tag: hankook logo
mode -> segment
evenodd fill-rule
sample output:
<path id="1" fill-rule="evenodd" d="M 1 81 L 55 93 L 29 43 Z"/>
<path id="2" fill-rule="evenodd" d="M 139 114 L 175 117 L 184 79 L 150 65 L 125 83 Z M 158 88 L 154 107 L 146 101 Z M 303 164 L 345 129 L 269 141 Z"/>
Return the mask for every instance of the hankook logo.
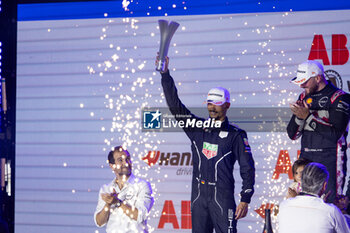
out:
<path id="1" fill-rule="evenodd" d="M 148 151 L 147 155 L 146 156 L 142 158 L 150 167 L 156 165 L 164 167 L 171 166 L 176 166 L 180 167 L 176 171 L 176 175 L 192 175 L 193 168 L 192 167 L 193 164 L 192 159 L 192 154 L 189 152 L 179 153 L 181 152 L 168 152 L 152 151 Z"/>

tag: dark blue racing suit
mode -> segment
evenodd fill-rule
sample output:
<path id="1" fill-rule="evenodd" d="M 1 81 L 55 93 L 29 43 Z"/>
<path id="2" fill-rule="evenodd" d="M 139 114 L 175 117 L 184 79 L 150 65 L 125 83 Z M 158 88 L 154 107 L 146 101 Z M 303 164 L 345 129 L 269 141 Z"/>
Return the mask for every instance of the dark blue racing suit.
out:
<path id="1" fill-rule="evenodd" d="M 300 157 L 325 165 L 329 173 L 328 187 L 326 192 L 331 189 L 332 192 L 327 201 L 332 203 L 337 193 L 342 195 L 346 173 L 346 164 L 347 160 L 346 153 L 347 145 L 346 140 L 350 111 L 349 113 L 350 97 L 348 94 L 329 83 L 322 90 L 307 96 L 303 93 L 299 96 L 299 100 L 307 102 L 310 106 L 310 114 L 305 120 L 299 119 L 293 115 L 288 125 L 287 130 L 289 136 L 293 141 L 301 136 L 301 150 Z"/>
<path id="2" fill-rule="evenodd" d="M 234 198 L 234 183 L 233 170 L 235 162 L 238 161 L 240 168 L 240 172 L 243 182 L 241 194 L 241 202 L 249 203 L 254 192 L 255 174 L 254 162 L 248 142 L 246 132 L 230 124 L 226 117 L 220 128 L 202 128 L 188 127 L 183 129 L 191 141 L 193 164 L 192 191 L 191 196 L 192 224 L 192 232 L 197 233 L 205 233 L 213 232 L 214 228 L 216 233 L 228 233 L 236 232 L 236 225 L 235 214 L 236 206 Z M 176 87 L 172 78 L 168 71 L 162 75 L 162 83 L 163 89 L 168 106 L 171 112 L 177 120 L 183 120 L 182 116 L 188 115 L 190 119 L 204 122 L 205 120 L 194 115 L 182 104 L 178 96 Z"/>

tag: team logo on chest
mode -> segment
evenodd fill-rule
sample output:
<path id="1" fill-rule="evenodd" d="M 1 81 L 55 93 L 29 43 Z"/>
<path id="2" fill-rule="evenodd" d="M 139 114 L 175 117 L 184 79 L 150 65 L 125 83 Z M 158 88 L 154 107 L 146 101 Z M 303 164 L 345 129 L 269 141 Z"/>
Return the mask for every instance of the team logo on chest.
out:
<path id="1" fill-rule="evenodd" d="M 205 142 L 204 141 L 203 146 L 202 153 L 208 158 L 206 159 L 210 159 L 216 156 L 218 151 L 218 145 L 216 144 L 212 144 Z"/>
<path id="2" fill-rule="evenodd" d="M 325 106 L 327 104 L 328 100 L 328 96 L 325 96 L 321 98 L 318 102 L 318 103 L 321 108 Z"/>
<path id="3" fill-rule="evenodd" d="M 308 98 L 306 101 L 306 103 L 310 105 L 313 101 L 312 98 Z"/>
<path id="4" fill-rule="evenodd" d="M 226 131 L 220 131 L 219 136 L 221 138 L 226 138 L 228 136 L 228 132 Z"/>

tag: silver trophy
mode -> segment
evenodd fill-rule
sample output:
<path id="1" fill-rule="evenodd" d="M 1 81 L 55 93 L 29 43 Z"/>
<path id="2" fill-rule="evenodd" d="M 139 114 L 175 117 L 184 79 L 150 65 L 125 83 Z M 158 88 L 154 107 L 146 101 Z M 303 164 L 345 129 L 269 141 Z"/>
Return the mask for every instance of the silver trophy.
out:
<path id="1" fill-rule="evenodd" d="M 158 23 L 159 23 L 160 35 L 161 35 L 159 53 L 159 58 L 158 64 L 156 68 L 157 71 L 164 71 L 165 61 L 165 57 L 167 56 L 170 43 L 171 40 L 179 25 L 177 22 L 172 21 L 169 23 L 165 20 L 159 20 Z"/>

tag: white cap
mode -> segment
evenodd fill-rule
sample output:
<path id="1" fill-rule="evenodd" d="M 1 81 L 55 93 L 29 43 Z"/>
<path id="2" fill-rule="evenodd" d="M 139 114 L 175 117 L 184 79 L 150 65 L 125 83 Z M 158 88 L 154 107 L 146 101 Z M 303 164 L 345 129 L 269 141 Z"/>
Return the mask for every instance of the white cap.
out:
<path id="1" fill-rule="evenodd" d="M 321 64 L 318 62 L 313 60 L 309 60 L 305 62 L 298 65 L 297 76 L 292 79 L 291 82 L 294 82 L 292 83 L 300 85 L 302 84 L 309 80 L 312 76 L 313 77 L 320 75 L 324 75 L 324 70 L 322 64 Z"/>
<path id="2" fill-rule="evenodd" d="M 230 94 L 227 89 L 221 87 L 217 87 L 209 90 L 207 98 L 207 103 L 211 103 L 217 105 L 221 105 L 225 103 L 225 102 L 230 103 Z"/>

